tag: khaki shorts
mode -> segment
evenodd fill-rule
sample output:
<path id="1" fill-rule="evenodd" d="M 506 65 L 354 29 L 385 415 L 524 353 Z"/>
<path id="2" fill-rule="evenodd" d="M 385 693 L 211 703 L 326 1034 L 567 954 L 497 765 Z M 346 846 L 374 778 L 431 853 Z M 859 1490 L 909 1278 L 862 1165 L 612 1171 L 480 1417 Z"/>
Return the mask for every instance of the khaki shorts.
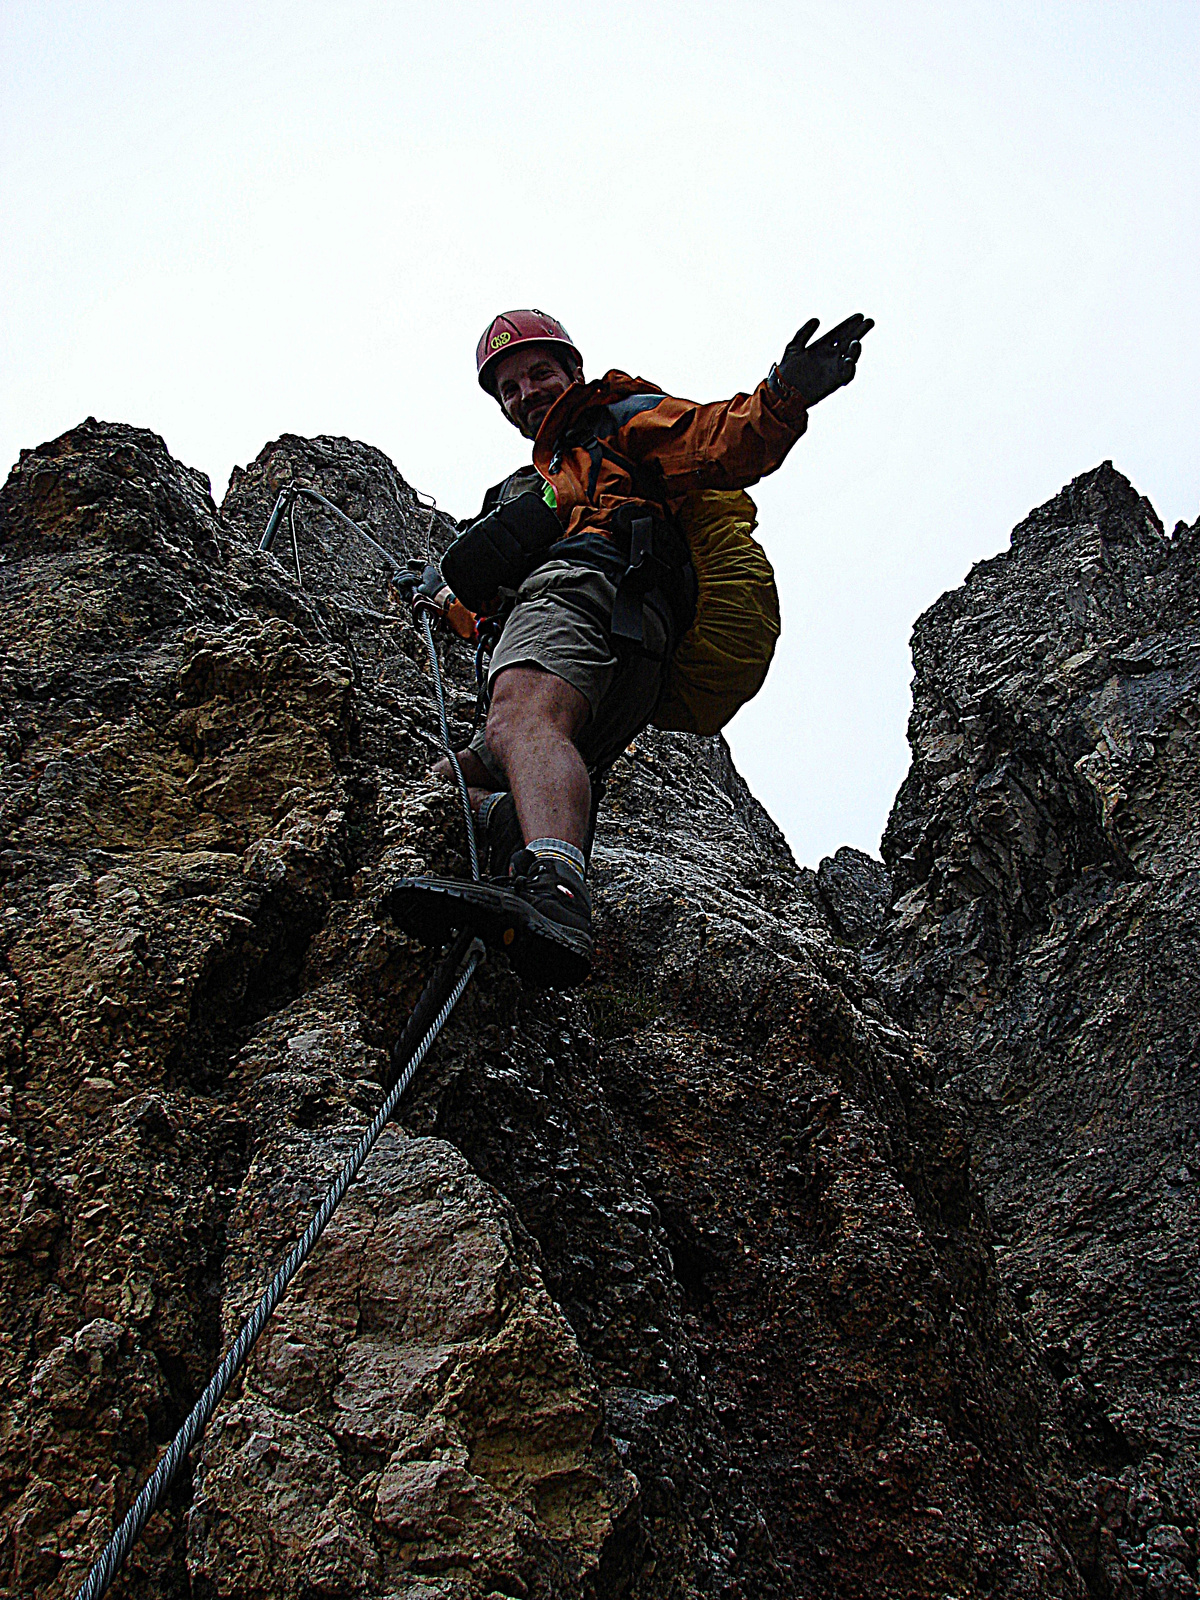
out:
<path id="1" fill-rule="evenodd" d="M 611 617 L 616 585 L 600 571 L 559 560 L 544 564 L 522 584 L 490 662 L 489 691 L 500 671 L 518 666 L 539 668 L 563 679 L 585 696 L 591 709 L 590 718 L 575 742 L 593 778 L 602 775 L 648 722 L 660 698 L 667 669 L 667 629 L 652 606 L 645 607 L 645 651 L 631 651 L 617 658 L 608 626 L 598 619 Z M 470 747 L 499 784 L 507 783 L 504 773 L 486 747 L 486 727 L 475 734 Z"/>

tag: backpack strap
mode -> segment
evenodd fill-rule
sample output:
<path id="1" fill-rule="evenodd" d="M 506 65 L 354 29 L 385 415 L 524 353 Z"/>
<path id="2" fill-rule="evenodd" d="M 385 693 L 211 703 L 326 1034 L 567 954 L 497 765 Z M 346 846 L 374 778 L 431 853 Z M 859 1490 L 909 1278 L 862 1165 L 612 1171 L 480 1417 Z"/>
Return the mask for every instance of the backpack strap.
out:
<path id="1" fill-rule="evenodd" d="M 674 632 L 677 640 L 688 630 L 679 628 L 676 612 L 678 603 L 673 592 L 678 586 L 680 571 L 679 563 L 668 560 L 661 523 L 657 540 L 655 519 L 648 515 L 634 518 L 630 521 L 628 563 L 618 585 L 612 612 L 611 631 L 614 639 L 645 649 L 644 612 L 647 596 L 653 591 L 659 591 L 667 602 L 675 625 Z"/>
<path id="2" fill-rule="evenodd" d="M 673 646 L 690 630 L 696 614 L 698 587 L 688 542 L 669 513 L 661 471 L 656 474 L 650 465 L 632 460 L 609 443 L 613 433 L 633 415 L 656 407 L 666 397 L 658 393 L 634 395 L 605 407 L 588 409 L 560 439 L 550 462 L 550 473 L 556 471 L 567 448 L 584 448 L 590 459 L 586 498 L 594 504 L 602 463 L 606 460 L 621 468 L 646 506 L 630 503 L 619 507 L 611 526 L 614 548 L 627 562 L 618 582 L 611 618 L 602 619 L 617 649 L 645 651 L 644 608 L 651 602 L 668 623 Z"/>

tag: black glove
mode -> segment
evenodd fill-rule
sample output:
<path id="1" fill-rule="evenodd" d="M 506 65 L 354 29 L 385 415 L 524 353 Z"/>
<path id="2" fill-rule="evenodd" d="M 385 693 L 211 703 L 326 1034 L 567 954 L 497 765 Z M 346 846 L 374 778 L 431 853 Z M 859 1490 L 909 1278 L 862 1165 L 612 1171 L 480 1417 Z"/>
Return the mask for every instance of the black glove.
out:
<path id="1" fill-rule="evenodd" d="M 806 406 L 811 407 L 837 389 L 851 382 L 855 375 L 857 361 L 861 353 L 861 340 L 874 325 L 873 320 L 856 313 L 811 346 L 807 343 L 819 326 L 819 319 L 814 318 L 805 323 L 788 345 L 777 367 L 772 369 L 770 380 L 774 389 L 776 375 L 798 393 Z"/>
<path id="2" fill-rule="evenodd" d="M 437 565 L 411 560 L 404 571 L 393 575 L 391 582 L 393 586 L 413 608 L 415 614 L 427 610 L 436 620 L 444 614 L 446 600 L 450 592 Z"/>
<path id="3" fill-rule="evenodd" d="M 390 580 L 391 586 L 407 601 L 411 603 L 413 596 L 425 573 L 426 564 L 418 560 L 409 560 L 402 571 L 392 573 Z"/>

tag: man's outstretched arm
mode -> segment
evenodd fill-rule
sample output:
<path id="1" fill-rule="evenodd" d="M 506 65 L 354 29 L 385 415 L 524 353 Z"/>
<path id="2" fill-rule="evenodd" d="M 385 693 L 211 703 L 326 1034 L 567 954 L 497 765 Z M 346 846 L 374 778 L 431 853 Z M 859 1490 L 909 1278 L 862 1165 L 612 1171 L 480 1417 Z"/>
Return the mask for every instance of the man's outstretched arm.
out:
<path id="1" fill-rule="evenodd" d="M 856 314 L 814 343 L 809 343 L 819 323 L 813 318 L 799 330 L 768 377 L 750 394 L 739 394 L 726 401 L 701 404 L 666 396 L 656 405 L 633 413 L 620 429 L 620 447 L 635 459 L 656 465 L 669 495 L 705 488 L 747 488 L 778 467 L 807 426 L 808 409 L 852 380 L 861 351 L 861 340 L 874 325 L 873 320 Z"/>

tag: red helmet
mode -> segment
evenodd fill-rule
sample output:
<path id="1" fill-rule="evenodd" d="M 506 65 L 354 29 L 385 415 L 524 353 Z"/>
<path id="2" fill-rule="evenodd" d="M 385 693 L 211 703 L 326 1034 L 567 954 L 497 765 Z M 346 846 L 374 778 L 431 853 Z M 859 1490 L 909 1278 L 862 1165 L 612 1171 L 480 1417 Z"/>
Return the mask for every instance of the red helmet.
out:
<path id="1" fill-rule="evenodd" d="M 570 357 L 576 367 L 582 366 L 582 358 L 563 325 L 555 319 L 538 310 L 526 309 L 500 314 L 487 327 L 477 346 L 476 357 L 478 378 L 481 386 L 495 398 L 493 378 L 494 363 L 518 344 L 532 342 L 548 345 Z"/>

